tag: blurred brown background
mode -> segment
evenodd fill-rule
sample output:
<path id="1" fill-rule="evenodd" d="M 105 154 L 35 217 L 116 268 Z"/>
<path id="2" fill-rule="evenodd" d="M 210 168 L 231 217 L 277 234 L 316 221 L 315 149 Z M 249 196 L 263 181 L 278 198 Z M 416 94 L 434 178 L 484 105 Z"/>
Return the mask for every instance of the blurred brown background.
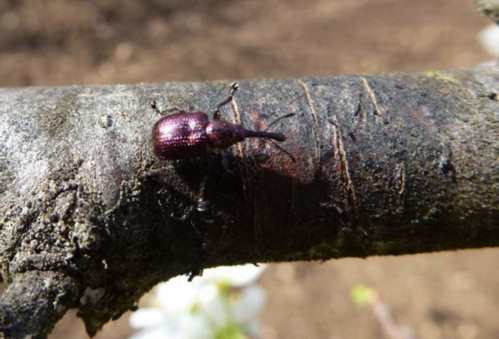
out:
<path id="1" fill-rule="evenodd" d="M 124 83 L 279 77 L 426 70 L 440 68 L 470 67 L 488 59 L 477 43 L 475 34 L 489 22 L 474 11 L 471 0 L 267 0 L 263 1 L 213 0 L 86 1 L 68 0 L 0 0 L 0 86 Z M 272 266 L 264 275 L 263 284 L 268 290 L 268 303 L 262 318 L 264 338 L 384 338 L 381 328 L 368 309 L 360 309 L 350 300 L 350 288 L 357 283 L 364 283 L 376 289 L 391 309 L 396 319 L 412 328 L 419 338 L 499 338 L 499 250 L 490 249 L 392 258 L 348 259 L 319 263 L 284 264 Z M 82 325 L 71 312 L 57 326 L 50 338 L 86 338 Z M 125 338 L 130 332 L 125 315 L 119 321 L 108 324 L 96 338 Z"/>

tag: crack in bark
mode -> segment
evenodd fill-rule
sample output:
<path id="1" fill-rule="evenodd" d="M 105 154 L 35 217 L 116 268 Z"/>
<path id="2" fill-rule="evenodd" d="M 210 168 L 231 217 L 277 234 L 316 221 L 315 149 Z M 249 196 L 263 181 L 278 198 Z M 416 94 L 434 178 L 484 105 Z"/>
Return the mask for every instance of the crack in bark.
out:
<path id="1" fill-rule="evenodd" d="M 348 156 L 344 146 L 342 133 L 336 115 L 332 115 L 330 123 L 333 127 L 333 133 L 334 147 L 335 149 L 334 154 L 334 158 L 340 161 L 340 168 L 342 176 L 346 183 L 346 187 L 347 191 L 350 196 L 353 206 L 354 210 L 358 209 L 358 204 L 356 192 L 355 187 L 351 178 L 350 170 L 349 165 Z"/>
<path id="2" fill-rule="evenodd" d="M 365 89 L 373 105 L 374 109 L 373 111 L 375 116 L 378 116 L 384 120 L 382 121 L 386 124 L 387 122 L 384 110 L 381 107 L 378 103 L 378 101 L 373 89 L 371 87 L 368 81 L 365 77 L 361 77 L 362 82 Z"/>
<path id="3" fill-rule="evenodd" d="M 312 131 L 315 143 L 314 154 L 315 152 L 315 164 L 319 169 L 320 163 L 320 149 L 321 147 L 320 138 L 317 131 L 320 127 L 319 120 L 319 116 L 314 104 L 310 91 L 306 83 L 302 80 L 298 80 L 298 82 L 302 87 L 306 97 L 308 105 L 312 114 L 313 119 L 315 128 Z"/>
<path id="4" fill-rule="evenodd" d="M 399 195 L 403 195 L 405 191 L 406 187 L 406 172 L 405 165 L 402 161 L 401 163 L 397 164 L 395 169 L 396 177 L 396 178 L 398 182 L 398 188 L 399 186 L 398 193 Z"/>

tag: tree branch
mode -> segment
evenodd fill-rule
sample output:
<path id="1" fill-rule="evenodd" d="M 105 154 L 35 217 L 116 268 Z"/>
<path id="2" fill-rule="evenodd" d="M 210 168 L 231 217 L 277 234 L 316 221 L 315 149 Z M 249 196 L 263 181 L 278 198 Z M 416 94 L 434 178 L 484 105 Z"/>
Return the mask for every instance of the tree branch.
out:
<path id="1" fill-rule="evenodd" d="M 52 328 L 57 320 L 64 314 L 70 305 L 76 305 L 74 298 L 78 295 L 76 285 L 74 280 L 56 272 L 29 272 L 21 274 L 17 274 L 14 280 L 0 298 L 0 330 L 4 338 L 37 338 L 45 336 Z"/>
<path id="2" fill-rule="evenodd" d="M 0 93 L 0 268 L 3 280 L 11 284 L 2 297 L 0 315 L 2 330 L 27 328 L 10 336 L 44 335 L 67 307 L 77 307 L 91 335 L 107 321 L 134 307 L 136 300 L 153 285 L 172 276 L 215 265 L 265 261 L 322 260 L 347 256 L 389 255 L 499 245 L 499 205 L 497 160 L 499 101 L 499 66 L 495 63 L 471 70 L 378 76 L 358 76 L 277 81 L 242 81 L 235 103 L 221 114 L 225 119 L 262 130 L 275 118 L 290 113 L 296 114 L 271 127 L 289 137 L 282 145 L 296 160 L 272 145 L 256 139 L 235 145 L 224 156 L 210 155 L 209 159 L 216 167 L 208 181 L 207 193 L 212 208 L 206 213 L 192 212 L 206 168 L 206 158 L 162 163 L 153 156 L 150 143 L 152 125 L 159 117 L 149 106 L 154 98 L 163 109 L 175 106 L 210 112 L 224 96 L 229 83 L 171 83 L 154 85 L 2 89 Z M 39 302 L 20 292 L 25 289 L 37 290 L 45 274 L 59 276 L 42 296 L 48 304 L 26 309 L 20 305 Z M 52 306 L 60 292 L 78 303 L 65 303 L 65 308 Z M 29 322 L 42 316 L 41 309 L 47 320 Z"/>

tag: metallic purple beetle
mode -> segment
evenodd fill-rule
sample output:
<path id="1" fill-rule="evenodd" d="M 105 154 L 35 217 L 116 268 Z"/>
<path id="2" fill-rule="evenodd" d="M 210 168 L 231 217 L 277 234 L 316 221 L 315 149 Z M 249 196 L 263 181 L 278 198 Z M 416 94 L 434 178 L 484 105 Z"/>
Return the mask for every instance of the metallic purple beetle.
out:
<path id="1" fill-rule="evenodd" d="M 233 83 L 231 87 L 230 94 L 225 100 L 218 105 L 211 120 L 207 114 L 203 112 L 192 112 L 180 111 L 174 114 L 162 117 L 154 125 L 152 134 L 154 152 L 158 158 L 165 160 L 183 159 L 202 155 L 211 150 L 224 149 L 245 139 L 250 137 L 272 139 L 281 142 L 286 140 L 284 134 L 259 131 L 249 130 L 238 124 L 234 124 L 221 119 L 220 114 L 220 109 L 225 105 L 231 102 L 238 87 L 238 83 Z M 156 112 L 161 114 L 154 101 L 151 106 Z"/>
<path id="2" fill-rule="evenodd" d="M 157 157 L 164 160 L 174 160 L 202 156 L 213 150 L 221 150 L 251 137 L 269 139 L 281 142 L 287 140 L 283 134 L 264 131 L 249 130 L 238 124 L 234 124 L 221 119 L 221 108 L 232 101 L 238 87 L 238 83 L 233 83 L 228 97 L 218 105 L 211 120 L 205 112 L 190 112 L 182 111 L 160 118 L 155 124 L 152 131 L 153 149 Z M 208 208 L 208 201 L 206 197 L 206 185 L 209 174 L 206 174 L 201 183 L 199 196 L 196 209 L 200 212 L 205 212 Z M 291 113 L 278 118 L 268 125 L 268 129 L 282 119 L 295 115 Z M 150 105 L 156 113 L 162 114 L 155 101 Z M 273 144 L 285 153 L 294 161 L 293 156 L 274 142 Z M 211 172 L 208 167 L 207 173 Z"/>

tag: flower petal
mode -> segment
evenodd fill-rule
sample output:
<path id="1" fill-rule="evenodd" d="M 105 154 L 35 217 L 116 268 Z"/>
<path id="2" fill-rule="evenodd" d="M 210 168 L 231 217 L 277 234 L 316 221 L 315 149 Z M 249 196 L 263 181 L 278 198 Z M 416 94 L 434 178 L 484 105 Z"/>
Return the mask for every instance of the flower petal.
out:
<path id="1" fill-rule="evenodd" d="M 198 291 L 198 285 L 193 283 L 188 282 L 185 276 L 180 276 L 171 279 L 164 283 L 158 285 L 156 294 L 161 306 L 165 311 L 175 313 L 187 311 L 196 300 Z"/>
<path id="2" fill-rule="evenodd" d="M 479 39 L 483 47 L 492 55 L 499 58 L 499 26 L 494 24 L 488 26 L 479 33 Z"/>
<path id="3" fill-rule="evenodd" d="M 229 308 L 228 303 L 215 285 L 205 285 L 201 290 L 199 296 L 199 302 L 201 310 L 201 314 L 206 318 L 207 318 L 210 324 L 213 328 L 217 328 L 222 326 L 226 324 L 229 316 L 228 312 Z"/>
<path id="4" fill-rule="evenodd" d="M 240 293 L 239 297 L 233 304 L 231 308 L 231 313 L 232 317 L 236 322 L 241 324 L 248 323 L 254 320 L 258 315 L 262 309 L 265 301 L 265 294 L 263 289 L 257 286 L 251 286 L 243 289 Z"/>
<path id="5" fill-rule="evenodd" d="M 212 330 L 209 323 L 207 319 L 200 314 L 196 315 L 185 315 L 180 317 L 179 322 L 179 334 L 182 334 L 183 339 L 212 339 Z"/>
<path id="6" fill-rule="evenodd" d="M 176 333 L 172 332 L 168 327 L 162 326 L 158 326 L 160 327 L 155 327 L 139 331 L 139 332 L 134 334 L 128 339 L 185 339 L 185 337 L 180 336 Z"/>
<path id="7" fill-rule="evenodd" d="M 255 282 L 261 275 L 265 269 L 265 265 L 256 266 L 252 264 L 245 264 L 247 265 L 229 266 L 222 266 L 210 269 L 204 271 L 202 278 L 204 282 L 225 282 L 229 284 L 234 287 L 241 287 Z"/>
<path id="8" fill-rule="evenodd" d="M 151 327 L 159 325 L 165 321 L 164 315 L 159 308 L 144 308 L 138 310 L 131 314 L 129 321 L 130 325 L 135 328 Z"/>

